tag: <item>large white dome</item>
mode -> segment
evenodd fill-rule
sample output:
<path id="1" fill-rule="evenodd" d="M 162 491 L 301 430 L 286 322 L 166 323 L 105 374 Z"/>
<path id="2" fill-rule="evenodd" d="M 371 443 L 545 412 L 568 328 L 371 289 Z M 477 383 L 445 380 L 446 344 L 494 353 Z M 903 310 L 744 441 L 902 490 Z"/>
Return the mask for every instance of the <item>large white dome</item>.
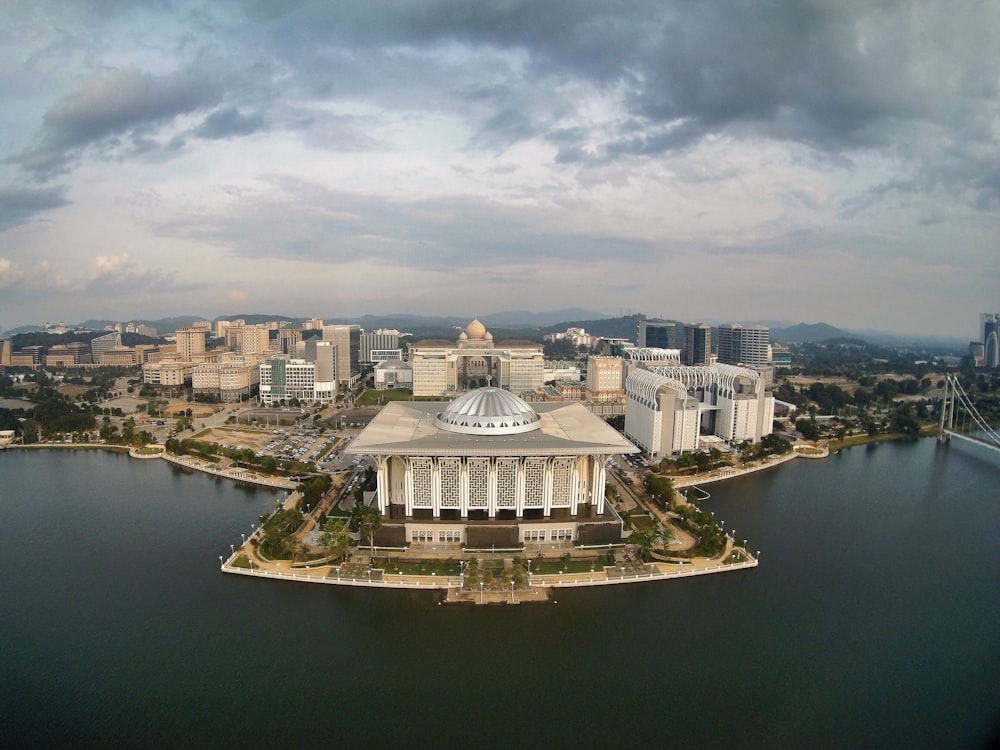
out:
<path id="1" fill-rule="evenodd" d="M 494 387 L 487 387 L 468 392 L 456 399 L 437 415 L 435 425 L 441 429 L 464 434 L 493 435 L 517 434 L 539 429 L 541 425 L 540 417 L 527 402 L 506 390 Z"/>

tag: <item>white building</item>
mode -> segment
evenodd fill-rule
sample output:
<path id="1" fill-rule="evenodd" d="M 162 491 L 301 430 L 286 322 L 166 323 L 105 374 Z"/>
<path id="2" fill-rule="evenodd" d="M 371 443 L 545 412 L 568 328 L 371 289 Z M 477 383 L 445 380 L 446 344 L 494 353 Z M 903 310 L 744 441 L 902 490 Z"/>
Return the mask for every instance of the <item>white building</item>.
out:
<path id="1" fill-rule="evenodd" d="M 413 388 L 413 372 L 409 363 L 401 360 L 386 360 L 375 365 L 373 376 L 376 390 L 383 390 L 399 388 Z"/>
<path id="2" fill-rule="evenodd" d="M 395 348 L 397 349 L 372 349 L 369 353 L 369 362 L 373 364 L 392 361 L 403 361 L 403 349 Z"/>
<path id="3" fill-rule="evenodd" d="M 377 469 L 376 505 L 384 517 L 375 542 L 386 545 L 433 544 L 532 548 L 535 544 L 605 544 L 621 541 L 621 521 L 605 501 L 605 466 L 612 455 L 638 452 L 633 445 L 578 403 L 527 403 L 508 391 L 491 387 L 473 390 L 450 402 L 391 402 L 384 407 L 345 452 L 371 457 Z"/>
<path id="4" fill-rule="evenodd" d="M 683 383 L 645 369 L 640 369 L 631 373 L 626 381 L 625 431 L 627 436 L 651 455 L 654 459 L 673 454 L 696 451 L 698 447 L 700 416 L 699 403 L 697 399 L 687 394 L 687 390 Z"/>
<path id="5" fill-rule="evenodd" d="M 774 398 L 760 374 L 755 370 L 716 363 L 709 366 L 670 366 L 656 365 L 633 370 L 626 379 L 626 434 L 655 457 L 697 449 L 697 439 L 692 443 L 691 420 L 695 414 L 700 428 L 693 433 L 705 432 L 731 443 L 756 442 L 773 431 Z"/>
<path id="6" fill-rule="evenodd" d="M 318 368 L 318 363 L 278 354 L 260 365 L 260 376 L 259 397 L 262 404 L 269 405 L 278 404 L 296 399 L 300 401 L 312 403 L 333 403 L 338 392 L 335 379 L 323 380 L 317 378 L 319 368 L 319 375 L 333 375 L 333 371 L 325 374 L 321 363 Z"/>

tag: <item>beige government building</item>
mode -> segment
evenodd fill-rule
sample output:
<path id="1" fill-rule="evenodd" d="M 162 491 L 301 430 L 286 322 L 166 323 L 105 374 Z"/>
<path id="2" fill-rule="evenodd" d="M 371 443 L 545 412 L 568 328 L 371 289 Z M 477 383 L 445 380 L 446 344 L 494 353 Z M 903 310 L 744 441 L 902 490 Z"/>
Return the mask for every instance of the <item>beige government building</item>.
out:
<path id="1" fill-rule="evenodd" d="M 488 385 L 501 387 L 514 393 L 522 393 L 540 388 L 544 381 L 544 361 L 542 345 L 534 342 L 514 340 L 494 342 L 492 335 L 479 320 L 473 320 L 460 334 L 457 341 L 439 340 L 423 340 L 410 346 L 409 359 L 413 374 L 413 395 L 447 398 L 471 389 Z"/>
<path id="2" fill-rule="evenodd" d="M 504 388 L 486 387 L 470 391 L 449 402 L 392 402 L 386 405 L 348 448 L 348 453 L 370 457 L 378 473 L 375 501 L 383 519 L 375 543 L 385 546 L 438 545 L 534 549 L 536 545 L 608 544 L 621 541 L 622 522 L 605 499 L 605 473 L 608 460 L 616 454 L 637 453 L 639 449 L 579 403 L 528 403 Z"/>

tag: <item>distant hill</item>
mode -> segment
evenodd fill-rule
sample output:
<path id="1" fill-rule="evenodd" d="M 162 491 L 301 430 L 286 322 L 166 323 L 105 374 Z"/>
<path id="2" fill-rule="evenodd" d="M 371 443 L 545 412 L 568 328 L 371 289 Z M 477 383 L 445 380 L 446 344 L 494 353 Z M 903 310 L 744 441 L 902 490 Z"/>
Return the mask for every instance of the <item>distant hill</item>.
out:
<path id="1" fill-rule="evenodd" d="M 850 332 L 840 329 L 825 323 L 817 323 L 813 324 L 799 323 L 799 324 L 784 328 L 771 328 L 770 333 L 771 342 L 804 343 L 816 343 L 839 338 L 855 338 Z"/>
<path id="2" fill-rule="evenodd" d="M 229 315 L 218 316 L 212 321 L 227 320 L 234 320 L 241 319 L 248 325 L 255 325 L 267 323 L 273 321 L 287 321 L 302 324 L 310 318 L 282 315 L 253 313 L 241 313 Z"/>
<path id="3" fill-rule="evenodd" d="M 870 329 L 864 329 L 852 332 L 853 336 L 863 337 L 866 341 L 883 346 L 900 347 L 938 353 L 950 352 L 960 355 L 968 354 L 969 340 L 949 336 L 931 335 L 908 335 Z"/>
<path id="4" fill-rule="evenodd" d="M 556 325 L 552 325 L 544 329 L 542 333 L 555 333 L 565 331 L 568 327 L 582 328 L 589 334 L 596 336 L 611 338 L 624 338 L 636 344 L 638 333 L 638 323 L 646 317 L 640 314 L 620 317 L 597 319 L 584 319 L 563 321 Z"/>
<path id="5" fill-rule="evenodd" d="M 479 317 L 480 321 L 486 325 L 524 328 L 533 326 L 542 327 L 557 325 L 569 321 L 584 319 L 604 319 L 608 316 L 604 313 L 578 308 L 568 308 L 559 310 L 534 313 L 522 310 L 497 312 Z"/>
<path id="6" fill-rule="evenodd" d="M 19 334 L 35 332 L 44 330 L 45 326 L 41 324 L 30 324 L 3 331 L 2 337 L 7 338 L 12 337 Z"/>

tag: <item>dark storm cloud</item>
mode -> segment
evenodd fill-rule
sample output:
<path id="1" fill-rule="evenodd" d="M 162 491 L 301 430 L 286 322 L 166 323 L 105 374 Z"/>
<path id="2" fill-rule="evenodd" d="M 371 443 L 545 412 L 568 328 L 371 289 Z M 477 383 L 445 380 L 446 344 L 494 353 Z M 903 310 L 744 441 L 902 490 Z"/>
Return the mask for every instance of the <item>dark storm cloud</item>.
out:
<path id="1" fill-rule="evenodd" d="M 906 152 L 913 139 L 950 135 L 988 145 L 998 91 L 997 4 L 978 0 L 956 7 L 934 2 L 730 2 L 524 2 L 485 3 L 443 0 L 331 5 L 324 2 L 300 2 L 282 9 L 269 2 L 247 2 L 244 8 L 274 53 L 317 95 L 363 94 L 368 101 L 461 112 L 471 125 L 470 147 L 492 150 L 540 136 L 555 145 L 557 162 L 597 165 L 626 157 L 652 157 L 684 149 L 711 135 L 796 142 L 834 155 L 859 150 L 898 150 L 900 156 L 933 171 L 939 168 L 937 147 Z M 624 105 L 613 122 L 593 122 L 567 92 L 581 82 Z M 978 159 L 965 159 L 951 175 L 973 188 L 975 202 L 991 205 L 993 179 Z"/>
<path id="2" fill-rule="evenodd" d="M 264 126 L 263 118 L 258 115 L 244 115 L 238 109 L 230 107 L 218 110 L 207 117 L 199 127 L 195 129 L 194 134 L 203 138 L 212 139 L 220 139 L 232 136 L 242 136 L 251 134 L 263 128 Z"/>
<path id="3" fill-rule="evenodd" d="M 123 135 L 141 135 L 142 128 L 170 121 L 177 116 L 199 110 L 218 101 L 221 92 L 211 79 L 195 70 L 182 70 L 166 76 L 156 76 L 131 66 L 92 77 L 45 113 L 38 145 L 10 159 L 41 178 L 65 171 L 86 147 Z M 145 149 L 140 137 L 137 142 L 140 151 Z"/>
<path id="4" fill-rule="evenodd" d="M 66 186 L 55 186 L 50 188 L 38 189 L 16 188 L 17 187 L 0 188 L 0 231 L 30 221 L 35 215 L 48 210 L 70 204 L 70 201 L 64 197 Z"/>

